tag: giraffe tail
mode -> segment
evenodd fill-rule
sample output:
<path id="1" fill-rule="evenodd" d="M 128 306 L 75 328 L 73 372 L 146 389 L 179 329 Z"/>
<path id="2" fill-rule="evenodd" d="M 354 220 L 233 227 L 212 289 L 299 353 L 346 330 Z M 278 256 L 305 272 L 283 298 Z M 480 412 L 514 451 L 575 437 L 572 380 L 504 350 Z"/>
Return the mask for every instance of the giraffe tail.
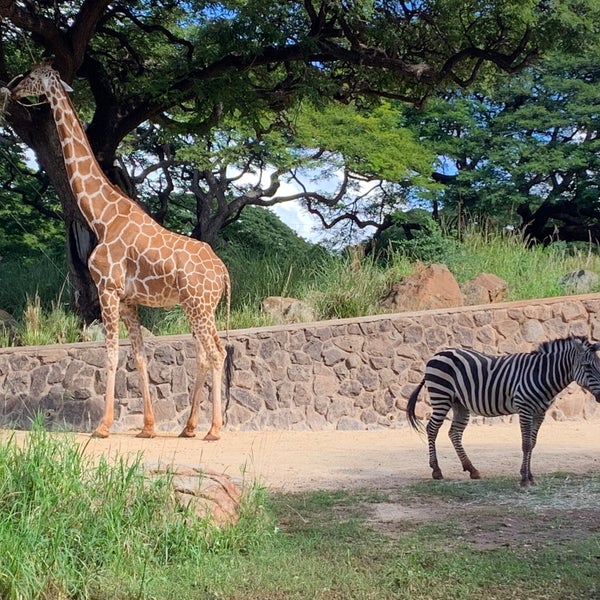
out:
<path id="1" fill-rule="evenodd" d="M 224 278 L 225 287 L 226 303 L 226 332 L 227 344 L 230 345 L 230 338 L 229 334 L 230 326 L 231 300 L 231 281 L 228 273 L 226 271 Z"/>
<path id="2" fill-rule="evenodd" d="M 226 353 L 224 366 L 225 382 L 225 393 L 226 397 L 225 408 L 225 416 L 227 413 L 231 398 L 231 390 L 233 375 L 233 363 L 234 347 L 230 340 L 230 324 L 231 302 L 231 281 L 228 273 L 225 273 L 224 281 L 225 285 L 226 305 L 226 336 L 227 342 L 225 346 Z"/>
<path id="3" fill-rule="evenodd" d="M 234 348 L 233 344 L 227 344 L 225 348 L 226 354 L 224 366 L 225 390 L 225 404 L 224 415 L 226 419 L 231 399 L 231 390 L 233 375 L 233 362 Z"/>

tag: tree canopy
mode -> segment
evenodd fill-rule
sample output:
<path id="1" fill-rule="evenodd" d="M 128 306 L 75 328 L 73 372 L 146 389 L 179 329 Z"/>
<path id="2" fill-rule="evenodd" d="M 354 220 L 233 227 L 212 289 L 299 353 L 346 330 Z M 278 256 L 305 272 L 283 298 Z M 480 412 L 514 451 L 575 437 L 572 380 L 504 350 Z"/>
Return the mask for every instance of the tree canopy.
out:
<path id="1" fill-rule="evenodd" d="M 569 55 L 558 53 L 550 56 L 536 67 L 523 71 L 518 77 L 502 80 L 487 93 L 460 95 L 433 103 L 429 110 L 412 116 L 421 136 L 447 161 L 445 172 L 437 172 L 432 176 L 446 185 L 437 200 L 445 209 L 478 219 L 483 215 L 501 225 L 518 227 L 532 240 L 548 243 L 553 240 L 600 242 L 599 168 L 600 132 L 600 74 L 595 55 Z"/>
<path id="2" fill-rule="evenodd" d="M 329 193 L 301 188 L 297 195 L 329 225 L 344 214 L 354 222 L 382 219 L 391 202 L 405 201 L 407 181 L 423 182 L 427 151 L 416 150 L 415 137 L 385 125 L 391 121 L 381 100 L 425 106 L 430 95 L 472 86 L 490 87 L 498 72 L 515 73 L 557 47 L 566 52 L 587 47 L 596 36 L 599 7 L 595 0 L 581 0 L 574 9 L 570 2 L 439 0 L 410 3 L 391 1 L 267 0 L 125 2 L 102 0 L 66 2 L 0 0 L 0 79 L 7 82 L 45 55 L 52 55 L 62 78 L 75 87 L 74 102 L 86 123 L 91 146 L 107 175 L 131 196 L 143 201 L 162 222 L 177 222 L 196 238 L 214 240 L 218 230 L 237 219 L 246 204 L 266 205 L 275 202 L 281 176 L 304 167 L 303 161 L 339 158 L 342 187 Z M 55 131 L 47 106 L 28 108 L 12 103 L 5 120 L 34 152 L 59 198 L 68 235 L 71 272 L 81 311 L 88 320 L 98 314 L 84 264 L 94 242 L 86 232 L 66 179 Z M 355 144 L 359 138 L 337 136 L 332 122 L 340 118 L 366 136 L 373 132 L 386 144 L 407 150 L 403 161 L 390 161 L 376 144 Z M 381 181 L 384 174 L 397 178 L 381 185 L 365 209 L 356 210 L 362 180 Z M 302 120 L 313 111 L 314 120 L 327 119 L 317 139 Z M 246 169 L 256 177 L 253 183 L 239 176 Z M 272 162 L 274 170 L 267 171 L 260 170 Z"/>

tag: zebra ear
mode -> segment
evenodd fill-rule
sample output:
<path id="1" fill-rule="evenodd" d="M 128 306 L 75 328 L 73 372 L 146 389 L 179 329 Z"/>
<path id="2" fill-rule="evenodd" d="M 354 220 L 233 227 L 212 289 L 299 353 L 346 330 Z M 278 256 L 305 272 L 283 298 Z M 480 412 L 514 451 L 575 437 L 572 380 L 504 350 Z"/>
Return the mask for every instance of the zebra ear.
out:
<path id="1" fill-rule="evenodd" d="M 595 352 L 599 351 L 600 349 L 600 341 L 593 344 L 591 344 L 591 350 Z"/>

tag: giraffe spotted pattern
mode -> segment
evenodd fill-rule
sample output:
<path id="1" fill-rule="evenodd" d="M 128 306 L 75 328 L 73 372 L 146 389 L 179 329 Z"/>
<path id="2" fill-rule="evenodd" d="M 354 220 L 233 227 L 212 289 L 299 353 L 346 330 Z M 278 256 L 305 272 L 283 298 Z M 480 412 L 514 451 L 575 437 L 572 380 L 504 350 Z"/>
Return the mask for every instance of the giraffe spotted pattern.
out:
<path id="1" fill-rule="evenodd" d="M 14 101 L 27 96 L 44 96 L 50 104 L 57 129 L 69 182 L 79 208 L 98 241 L 88 261 L 91 276 L 97 287 L 106 337 L 107 373 L 104 417 L 93 435 L 106 438 L 114 419 L 115 381 L 118 358 L 118 322 L 121 317 L 128 331 L 134 360 L 139 374 L 144 410 L 144 421 L 140 437 L 155 437 L 155 422 L 148 379 L 146 360 L 137 306 L 170 307 L 180 303 L 190 323 L 196 346 L 197 378 L 191 400 L 190 415 L 181 435 L 188 438 L 195 435 L 206 375 L 210 369 L 212 377 L 212 422 L 205 439 L 219 439 L 222 425 L 221 384 L 225 361 L 231 357 L 219 339 L 215 321 L 215 310 L 225 292 L 229 316 L 230 280 L 224 264 L 207 244 L 169 231 L 161 226 L 107 179 L 94 156 L 84 130 L 67 93 L 71 89 L 48 62 L 33 67 L 12 89 L 11 96 Z"/>

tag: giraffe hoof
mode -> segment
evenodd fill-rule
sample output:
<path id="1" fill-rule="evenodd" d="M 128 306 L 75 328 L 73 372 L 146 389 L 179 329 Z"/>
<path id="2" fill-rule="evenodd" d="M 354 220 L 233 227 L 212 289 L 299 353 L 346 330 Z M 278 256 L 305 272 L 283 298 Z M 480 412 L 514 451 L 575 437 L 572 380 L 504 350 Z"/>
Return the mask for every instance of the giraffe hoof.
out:
<path id="1" fill-rule="evenodd" d="M 196 436 L 196 432 L 193 430 L 184 429 L 179 435 L 179 437 L 184 438 L 192 438 Z"/>
<path id="2" fill-rule="evenodd" d="M 135 436 L 138 438 L 150 439 L 156 437 L 156 433 L 152 430 L 148 431 L 149 430 L 143 430 Z"/>
<path id="3" fill-rule="evenodd" d="M 220 439 L 220 435 L 219 434 L 215 434 L 210 431 L 204 436 L 203 440 L 206 441 L 216 441 Z"/>
<path id="4" fill-rule="evenodd" d="M 91 437 L 94 438 L 101 439 L 105 439 L 109 437 L 109 433 L 108 430 L 102 429 L 99 428 L 91 434 Z"/>

